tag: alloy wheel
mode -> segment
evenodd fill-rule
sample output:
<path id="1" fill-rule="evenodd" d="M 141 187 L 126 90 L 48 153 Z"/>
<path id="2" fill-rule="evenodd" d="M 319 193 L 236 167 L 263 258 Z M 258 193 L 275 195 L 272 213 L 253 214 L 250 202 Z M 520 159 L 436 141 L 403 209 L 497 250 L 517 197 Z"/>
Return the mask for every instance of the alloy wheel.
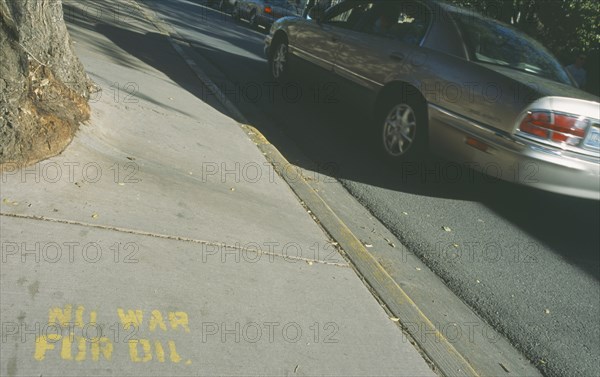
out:
<path id="1" fill-rule="evenodd" d="M 411 147 L 415 142 L 417 127 L 415 112 L 408 104 L 398 104 L 392 108 L 385 119 L 383 127 L 383 145 L 386 153 L 392 157 L 399 157 L 406 154 Z"/>
<path id="2" fill-rule="evenodd" d="M 286 69 L 288 48 L 285 42 L 281 42 L 277 47 L 273 54 L 272 63 L 272 76 L 276 79 L 280 79 L 283 75 Z"/>

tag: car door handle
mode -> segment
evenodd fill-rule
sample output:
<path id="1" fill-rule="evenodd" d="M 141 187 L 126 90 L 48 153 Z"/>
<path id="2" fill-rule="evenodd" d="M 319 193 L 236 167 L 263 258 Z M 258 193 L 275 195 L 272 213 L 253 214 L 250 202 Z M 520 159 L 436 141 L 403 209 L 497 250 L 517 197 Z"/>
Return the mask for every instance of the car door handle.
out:
<path id="1" fill-rule="evenodd" d="M 405 54 L 400 52 L 394 52 L 389 55 L 393 60 L 396 60 L 401 61 L 405 59 Z"/>

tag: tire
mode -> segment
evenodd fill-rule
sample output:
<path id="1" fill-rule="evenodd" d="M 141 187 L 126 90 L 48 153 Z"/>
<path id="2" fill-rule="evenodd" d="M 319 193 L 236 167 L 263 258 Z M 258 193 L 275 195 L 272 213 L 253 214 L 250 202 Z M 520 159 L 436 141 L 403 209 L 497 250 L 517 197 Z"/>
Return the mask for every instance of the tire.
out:
<path id="1" fill-rule="evenodd" d="M 269 59 L 269 68 L 271 77 L 275 80 L 279 82 L 286 82 L 290 75 L 289 58 L 288 47 L 288 43 L 286 38 L 280 36 L 274 40 L 270 50 Z"/>
<path id="2" fill-rule="evenodd" d="M 391 163 L 421 160 L 427 152 L 428 138 L 428 130 L 426 106 L 423 100 L 416 98 L 402 98 L 402 95 L 391 95 L 380 103 L 376 110 L 374 120 L 374 131 L 373 140 L 377 150 L 382 158 Z"/>

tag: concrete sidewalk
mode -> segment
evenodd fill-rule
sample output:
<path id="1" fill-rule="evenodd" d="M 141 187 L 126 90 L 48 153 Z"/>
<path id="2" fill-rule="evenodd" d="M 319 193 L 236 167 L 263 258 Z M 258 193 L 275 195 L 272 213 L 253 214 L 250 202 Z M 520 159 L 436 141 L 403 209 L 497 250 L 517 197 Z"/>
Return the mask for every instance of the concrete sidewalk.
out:
<path id="1" fill-rule="evenodd" d="M 0 232 L 3 258 L 0 265 L 1 375 L 87 376 L 338 375 L 430 376 L 435 375 L 395 322 L 391 320 L 336 248 L 238 124 L 203 101 L 201 84 L 170 47 L 128 2 L 106 1 L 101 3 L 65 1 L 65 14 L 78 55 L 101 90 L 94 96 L 92 119 L 63 154 L 25 169 L 3 173 L 0 189 Z"/>

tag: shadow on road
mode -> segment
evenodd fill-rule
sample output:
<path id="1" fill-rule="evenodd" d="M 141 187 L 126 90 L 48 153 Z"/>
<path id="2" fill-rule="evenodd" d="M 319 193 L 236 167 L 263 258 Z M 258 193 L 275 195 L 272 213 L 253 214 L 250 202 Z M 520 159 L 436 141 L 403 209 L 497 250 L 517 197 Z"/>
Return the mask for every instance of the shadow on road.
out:
<path id="1" fill-rule="evenodd" d="M 366 117 L 349 110 L 334 89 L 323 88 L 324 82 L 308 77 L 297 77 L 297 86 L 304 94 L 297 98 L 283 95 L 283 88 L 269 80 L 264 60 L 258 56 L 261 45 L 257 49 L 255 40 L 259 36 L 233 31 L 223 34 L 213 31 L 208 34 L 212 40 L 221 40 L 223 46 L 231 45 L 230 37 L 239 40 L 236 48 L 247 48 L 247 53 L 231 52 L 226 49 L 207 45 L 202 41 L 192 41 L 196 51 L 215 64 L 222 65 L 224 71 L 238 72 L 239 76 L 230 78 L 236 86 L 230 91 L 231 99 L 249 119 L 251 123 L 267 136 L 289 160 L 301 166 L 338 179 L 363 183 L 389 190 L 436 198 L 479 202 L 553 250 L 600 281 L 600 260 L 599 256 L 600 234 L 600 203 L 557 195 L 496 180 L 473 171 L 464 171 L 459 179 L 446 179 L 442 170 L 451 165 L 446 161 L 432 157 L 416 166 L 418 174 L 406 174 L 408 167 L 382 165 L 365 142 Z M 198 80 L 190 80 L 190 70 L 172 49 L 165 36 L 157 33 L 139 33 L 103 23 L 93 24 L 81 22 L 79 26 L 90 27 L 104 35 L 123 50 L 165 74 L 183 88 L 216 108 L 221 108 Z M 264 88 L 271 86 L 282 92 L 271 97 L 263 94 L 255 101 L 243 90 L 245 84 L 248 89 L 254 84 Z M 197 18 L 187 12 L 171 9 L 167 17 L 184 25 L 193 24 Z M 298 157 L 281 137 L 283 132 L 310 161 Z M 197 29 L 201 32 L 211 26 L 201 24 Z M 245 46 L 243 41 L 249 39 L 253 41 Z"/>

